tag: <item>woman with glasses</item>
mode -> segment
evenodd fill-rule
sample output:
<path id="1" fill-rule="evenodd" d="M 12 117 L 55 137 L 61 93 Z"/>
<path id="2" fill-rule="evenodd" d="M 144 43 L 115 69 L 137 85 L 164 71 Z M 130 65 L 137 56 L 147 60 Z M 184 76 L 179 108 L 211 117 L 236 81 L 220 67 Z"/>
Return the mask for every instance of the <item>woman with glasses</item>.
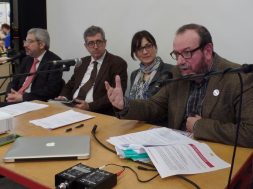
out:
<path id="1" fill-rule="evenodd" d="M 140 67 L 136 70 L 131 73 L 130 81 L 131 81 L 129 97 L 131 99 L 148 99 L 160 90 L 160 85 L 158 81 L 164 80 L 168 79 L 172 77 L 171 71 L 172 65 L 167 64 L 163 62 L 161 58 L 157 54 L 157 45 L 155 40 L 153 36 L 147 31 L 143 30 L 136 33 L 135 34 L 132 39 L 131 50 L 131 57 L 136 61 L 136 57 L 140 62 Z"/>

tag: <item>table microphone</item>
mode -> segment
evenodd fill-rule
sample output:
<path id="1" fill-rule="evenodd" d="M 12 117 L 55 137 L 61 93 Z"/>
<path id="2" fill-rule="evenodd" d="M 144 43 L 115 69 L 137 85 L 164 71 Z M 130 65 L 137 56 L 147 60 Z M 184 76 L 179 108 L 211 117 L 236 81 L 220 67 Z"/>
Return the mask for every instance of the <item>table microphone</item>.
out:
<path id="1" fill-rule="evenodd" d="M 60 60 L 56 60 L 48 62 L 49 63 L 51 63 L 55 65 L 59 65 L 70 66 L 75 66 L 77 67 L 81 65 L 82 63 L 82 59 L 80 58 L 76 58 L 74 59 Z"/>

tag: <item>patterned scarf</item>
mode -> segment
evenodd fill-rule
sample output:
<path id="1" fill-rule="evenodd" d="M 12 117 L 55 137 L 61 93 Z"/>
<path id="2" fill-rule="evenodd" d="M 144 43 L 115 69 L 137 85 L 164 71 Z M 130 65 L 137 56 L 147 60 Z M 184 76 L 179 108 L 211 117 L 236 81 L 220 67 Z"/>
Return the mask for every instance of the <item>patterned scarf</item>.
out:
<path id="1" fill-rule="evenodd" d="M 159 67 L 162 60 L 160 57 L 156 57 L 154 61 L 151 65 L 147 66 L 146 66 L 142 63 L 140 63 L 140 66 L 139 71 L 136 76 L 134 81 L 133 85 L 130 90 L 129 97 L 131 99 L 146 99 L 148 98 L 147 93 L 149 86 L 149 85 L 157 71 L 158 67 Z M 145 82 L 144 78 L 144 74 L 150 74 L 149 78 Z"/>

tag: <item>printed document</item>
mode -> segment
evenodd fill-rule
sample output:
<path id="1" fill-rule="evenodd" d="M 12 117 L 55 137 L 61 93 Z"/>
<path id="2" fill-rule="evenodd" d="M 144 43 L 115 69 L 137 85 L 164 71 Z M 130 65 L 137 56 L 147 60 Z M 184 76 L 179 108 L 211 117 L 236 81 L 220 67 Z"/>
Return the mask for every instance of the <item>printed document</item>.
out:
<path id="1" fill-rule="evenodd" d="M 230 165 L 215 155 L 215 153 L 205 144 L 199 142 L 193 139 L 171 129 L 163 127 L 164 128 L 157 128 L 139 132 L 135 133 L 128 134 L 120 136 L 110 137 L 107 141 L 115 146 L 118 155 L 122 158 L 129 158 L 140 161 L 144 160 L 146 162 L 150 159 L 156 168 L 162 178 L 174 175 L 183 174 L 192 174 L 208 172 L 226 168 L 231 166 Z"/>
<path id="2" fill-rule="evenodd" d="M 149 147 L 145 147 L 146 152 L 158 171 L 162 179 L 163 178 L 174 175 L 185 174 L 194 174 L 208 172 L 226 168 L 230 167 L 230 164 L 227 163 L 214 154 L 214 153 L 207 145 L 202 143 L 196 144 L 178 144 L 163 146 Z"/>
<path id="3" fill-rule="evenodd" d="M 38 126 L 40 126 L 47 129 L 54 129 L 70 124 L 81 121 L 86 120 L 92 118 L 94 118 L 94 116 L 89 115 L 78 112 L 71 110 L 70 110 L 50 116 L 45 118 L 33 120 L 30 121 L 30 123 L 32 123 Z"/>
<path id="4" fill-rule="evenodd" d="M 3 107 L 0 108 L 0 112 L 8 113 L 9 114 L 13 116 L 17 116 L 28 112 L 44 108 L 48 107 L 48 105 L 42 104 L 31 102 L 21 102 L 23 103 L 19 103 L 11 105 L 10 105 Z"/>
<path id="5" fill-rule="evenodd" d="M 149 146 L 174 144 L 183 143 L 198 143 L 198 141 L 192 139 L 179 133 L 174 131 L 174 130 L 163 127 L 161 128 L 156 128 L 148 130 L 135 133 L 128 134 L 114 137 L 110 137 L 107 141 L 112 144 L 115 145 L 127 146 L 132 144 L 136 145 Z"/>

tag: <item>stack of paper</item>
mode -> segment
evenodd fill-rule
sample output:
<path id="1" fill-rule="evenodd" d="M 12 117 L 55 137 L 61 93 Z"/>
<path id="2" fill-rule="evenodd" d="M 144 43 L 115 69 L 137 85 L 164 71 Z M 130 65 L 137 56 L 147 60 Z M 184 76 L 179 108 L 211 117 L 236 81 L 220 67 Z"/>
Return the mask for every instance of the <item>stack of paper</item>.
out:
<path id="1" fill-rule="evenodd" d="M 137 145 L 116 145 L 115 147 L 117 154 L 121 157 L 119 158 L 124 158 L 131 159 L 135 161 L 150 162 L 149 156 L 148 155 L 144 149 L 143 146 Z"/>
<path id="2" fill-rule="evenodd" d="M 5 133 L 12 130 L 13 128 L 13 116 L 12 116 L 9 114 L 2 112 L 0 112 L 0 134 Z"/>
<path id="3" fill-rule="evenodd" d="M 141 154 L 147 154 L 150 159 L 158 171 L 162 178 L 174 175 L 181 174 L 193 174 L 207 172 L 225 168 L 230 167 L 230 165 L 216 156 L 212 150 L 205 144 L 200 143 L 192 139 L 170 129 L 166 128 L 158 128 L 145 131 L 119 136 L 114 137 L 110 137 L 107 141 L 115 146 L 119 156 L 123 158 L 131 158 L 127 153 L 129 150 L 138 153 L 136 160 L 141 160 Z M 144 158 L 145 162 L 148 159 Z"/>

